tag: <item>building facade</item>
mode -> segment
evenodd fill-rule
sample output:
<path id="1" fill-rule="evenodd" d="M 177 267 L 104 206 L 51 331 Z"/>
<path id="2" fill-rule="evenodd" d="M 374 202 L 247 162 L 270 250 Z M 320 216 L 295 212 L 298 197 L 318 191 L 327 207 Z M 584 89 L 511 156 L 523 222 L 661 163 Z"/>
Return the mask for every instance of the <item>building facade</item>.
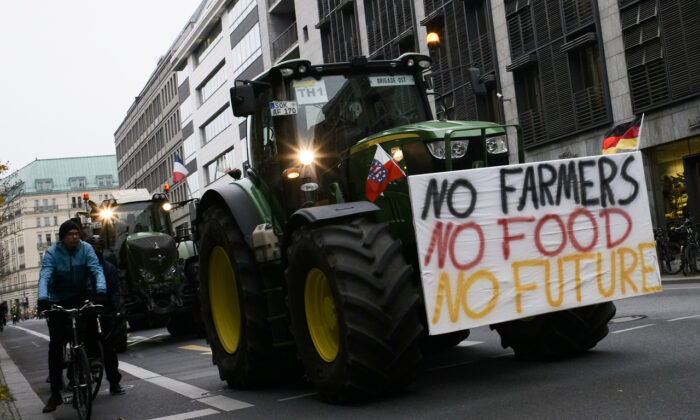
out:
<path id="1" fill-rule="evenodd" d="M 2 221 L 0 225 L 0 302 L 7 302 L 9 308 L 16 302 L 25 314 L 36 306 L 39 273 L 43 256 L 47 249 L 59 241 L 58 231 L 61 224 L 87 208 L 84 194 L 88 194 L 89 199 L 98 203 L 111 197 L 111 192 L 117 189 L 119 182 L 115 155 L 36 160 L 8 176 L 5 184 L 15 186 L 8 194 L 0 210 Z"/>
<path id="2" fill-rule="evenodd" d="M 245 169 L 247 158 L 246 122 L 232 116 L 228 90 L 238 79 L 251 79 L 274 63 L 301 56 L 315 63 L 346 61 L 359 54 L 374 59 L 390 59 L 410 50 L 431 55 L 434 64 L 428 75 L 450 119 L 489 120 L 522 126 L 527 160 L 532 161 L 601 154 L 603 134 L 616 125 L 645 114 L 640 144 L 644 159 L 653 220 L 657 226 L 669 226 L 696 212 L 700 185 L 700 72 L 695 71 L 700 63 L 700 2 L 683 0 L 204 0 L 191 20 L 191 31 L 183 36 L 173 54 L 177 78 L 184 160 L 189 171 L 187 182 L 195 198 L 209 186 L 230 181 L 225 175 L 233 168 Z M 424 39 L 430 31 L 440 35 L 440 47 L 429 49 Z"/>

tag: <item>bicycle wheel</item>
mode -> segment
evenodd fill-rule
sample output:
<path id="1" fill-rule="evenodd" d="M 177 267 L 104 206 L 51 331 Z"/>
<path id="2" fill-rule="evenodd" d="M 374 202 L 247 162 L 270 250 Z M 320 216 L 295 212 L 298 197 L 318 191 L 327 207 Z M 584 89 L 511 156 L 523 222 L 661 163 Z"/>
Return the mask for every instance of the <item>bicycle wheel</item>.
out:
<path id="1" fill-rule="evenodd" d="M 692 270 L 696 272 L 700 272 L 700 251 L 697 244 L 689 244 L 686 248 L 686 258 L 689 266 Z"/>
<path id="2" fill-rule="evenodd" d="M 103 378 L 104 372 L 104 353 L 102 343 L 98 340 L 97 344 L 99 360 L 100 364 L 99 368 L 94 368 L 90 364 L 90 370 L 92 382 L 92 393 L 91 398 L 94 400 L 99 392 Z"/>
<path id="3" fill-rule="evenodd" d="M 73 348 L 73 364 L 72 368 L 73 384 L 73 407 L 78 411 L 78 415 L 81 420 L 89 420 L 91 415 L 92 393 L 92 381 L 88 359 L 84 347 Z"/>
<path id="4" fill-rule="evenodd" d="M 658 255 L 661 268 L 666 274 L 674 275 L 680 273 L 684 265 L 680 245 L 673 243 L 669 243 L 665 250 L 659 249 Z"/>

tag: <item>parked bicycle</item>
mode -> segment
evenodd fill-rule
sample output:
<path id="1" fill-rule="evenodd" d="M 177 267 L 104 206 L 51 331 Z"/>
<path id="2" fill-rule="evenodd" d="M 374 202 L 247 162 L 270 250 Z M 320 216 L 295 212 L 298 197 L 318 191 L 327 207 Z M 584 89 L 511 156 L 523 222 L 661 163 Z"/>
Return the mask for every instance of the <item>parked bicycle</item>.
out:
<path id="1" fill-rule="evenodd" d="M 664 273 L 672 275 L 677 274 L 682 270 L 684 265 L 682 247 L 679 243 L 670 240 L 668 233 L 664 228 L 654 229 L 654 235 L 659 265 L 661 269 Z"/>
<path id="2" fill-rule="evenodd" d="M 675 229 L 682 235 L 682 242 L 681 246 L 684 263 L 683 266 L 683 274 L 686 275 L 700 271 L 700 245 L 696 228 L 697 225 L 692 218 L 686 218 L 682 224 Z"/>
<path id="3" fill-rule="evenodd" d="M 51 313 L 66 313 L 71 333 L 68 338 L 64 360 L 68 369 L 69 387 L 72 394 L 72 405 L 76 409 L 81 420 L 89 420 L 91 415 L 92 401 L 96 395 L 95 389 L 99 390 L 102 376 L 100 371 L 95 380 L 99 382 L 94 382 L 94 377 L 88 357 L 84 337 L 85 325 L 84 318 L 90 312 L 103 307 L 88 301 L 81 307 L 76 309 L 67 309 L 55 304 L 51 309 L 45 312 L 49 317 Z"/>

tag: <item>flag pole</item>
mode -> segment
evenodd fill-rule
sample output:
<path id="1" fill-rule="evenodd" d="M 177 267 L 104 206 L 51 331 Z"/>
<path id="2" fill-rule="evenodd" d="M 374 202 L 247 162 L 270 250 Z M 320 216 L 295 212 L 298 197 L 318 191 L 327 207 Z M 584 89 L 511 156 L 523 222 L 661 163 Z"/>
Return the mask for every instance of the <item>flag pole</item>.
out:
<path id="1" fill-rule="evenodd" d="M 637 150 L 641 150 L 641 146 L 642 132 L 644 117 L 644 113 L 642 113 L 642 115 L 638 132 L 637 146 Z"/>

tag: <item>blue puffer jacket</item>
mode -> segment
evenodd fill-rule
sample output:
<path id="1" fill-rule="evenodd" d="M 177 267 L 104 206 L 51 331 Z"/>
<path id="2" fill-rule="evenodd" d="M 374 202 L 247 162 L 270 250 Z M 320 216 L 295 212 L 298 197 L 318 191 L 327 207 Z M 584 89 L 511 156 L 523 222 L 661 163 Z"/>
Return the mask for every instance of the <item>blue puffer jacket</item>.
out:
<path id="1" fill-rule="evenodd" d="M 51 302 L 59 302 L 75 297 L 88 295 L 91 288 L 90 272 L 94 275 L 97 293 L 106 293 L 106 283 L 102 267 L 91 245 L 85 242 L 81 241 L 78 247 L 70 253 L 61 242 L 49 248 L 43 258 L 38 287 L 38 300 L 47 300 Z"/>

